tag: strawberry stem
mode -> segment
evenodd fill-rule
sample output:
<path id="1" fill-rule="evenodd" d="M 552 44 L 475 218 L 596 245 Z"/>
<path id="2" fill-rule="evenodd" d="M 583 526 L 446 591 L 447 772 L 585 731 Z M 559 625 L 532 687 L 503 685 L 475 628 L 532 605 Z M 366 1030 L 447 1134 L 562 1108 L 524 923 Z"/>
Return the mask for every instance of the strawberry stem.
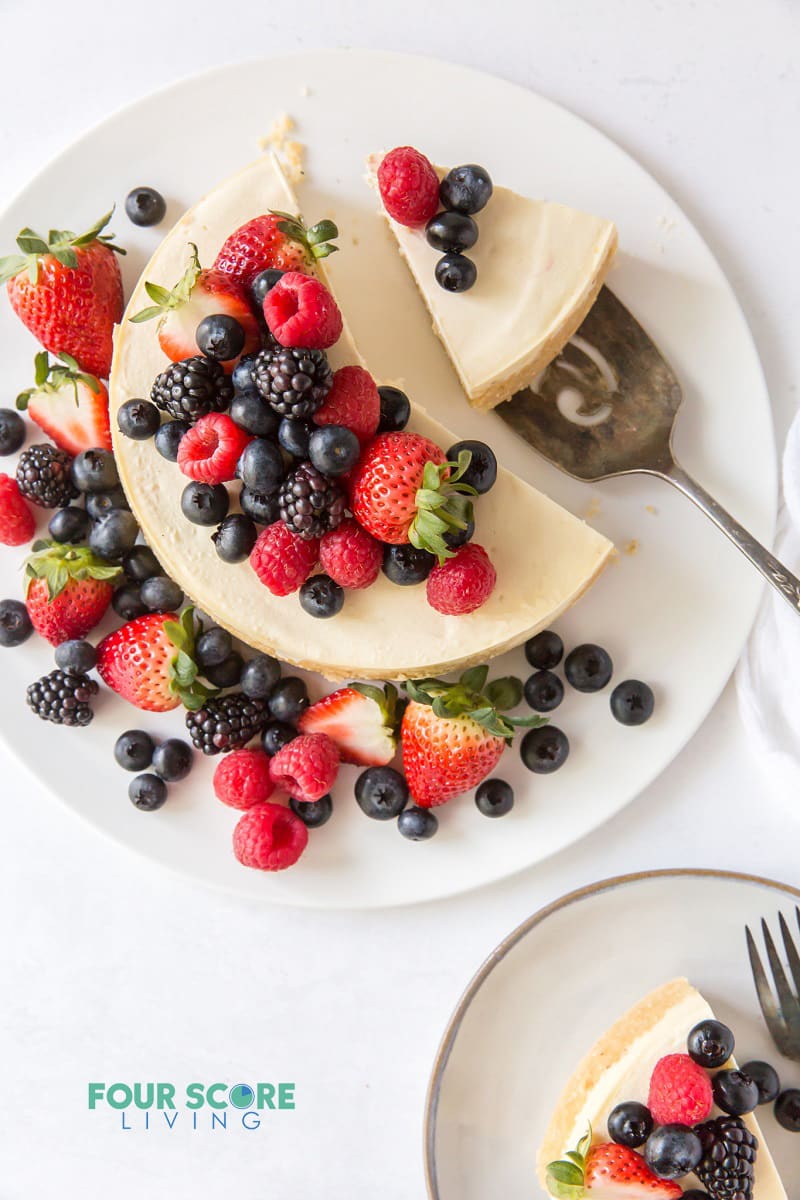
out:
<path id="1" fill-rule="evenodd" d="M 429 460 L 425 465 L 421 487 L 416 491 L 415 502 L 417 513 L 409 529 L 409 540 L 416 548 L 425 550 L 436 555 L 440 564 L 455 554 L 443 539 L 448 532 L 465 530 L 473 518 L 471 497 L 477 495 L 477 489 L 461 481 L 470 464 L 472 456 L 470 451 L 462 449 L 456 461 L 438 465 Z"/>
<path id="2" fill-rule="evenodd" d="M 46 239 L 28 227 L 21 230 L 16 240 L 20 254 L 0 258 L 0 284 L 4 283 L 25 271 L 34 286 L 38 281 L 40 259 L 49 254 L 67 269 L 77 268 L 79 260 L 76 251 L 96 242 L 123 256 L 127 252 L 113 242 L 114 234 L 102 234 L 114 212 L 113 208 L 79 236 L 70 230 L 50 229 Z"/>
<path id="3" fill-rule="evenodd" d="M 580 1200 L 586 1195 L 585 1180 L 586 1158 L 592 1142 L 592 1128 L 589 1124 L 587 1132 L 579 1142 L 575 1150 L 567 1151 L 564 1159 L 552 1162 L 546 1168 L 547 1185 L 551 1195 L 561 1200 Z"/>
<path id="4" fill-rule="evenodd" d="M 455 684 L 435 678 L 407 682 L 404 686 L 410 698 L 418 703 L 430 705 L 436 715 L 444 719 L 467 716 L 491 733 L 510 742 L 517 727 L 538 727 L 547 723 L 545 718 L 538 716 L 515 718 L 500 713 L 515 707 L 522 701 L 523 689 L 520 679 L 513 676 L 498 678 L 487 684 L 489 668 L 484 665 L 467 669 Z"/>
<path id="5" fill-rule="evenodd" d="M 177 696 L 189 711 L 198 711 L 208 699 L 218 694 L 218 689 L 212 688 L 199 680 L 200 670 L 195 659 L 195 649 L 196 635 L 193 606 L 186 606 L 178 621 L 164 621 L 164 630 L 169 640 L 178 651 L 169 666 L 170 691 Z"/>
<path id="6" fill-rule="evenodd" d="M 149 281 L 145 281 L 145 291 L 153 303 L 130 318 L 131 323 L 142 323 L 157 317 L 162 318 L 169 312 L 177 309 L 189 301 L 201 270 L 197 246 L 193 243 L 189 243 L 190 258 L 186 270 L 171 290 Z"/>
<path id="7" fill-rule="evenodd" d="M 35 579 L 45 579 L 48 587 L 48 597 L 51 602 L 60 594 L 72 579 L 80 581 L 90 579 L 114 582 L 122 575 L 122 568 L 97 558 L 88 546 L 73 546 L 49 540 L 37 540 L 32 547 L 32 551 L 25 563 L 26 593 Z"/>
<path id="8" fill-rule="evenodd" d="M 66 384 L 71 384 L 74 391 L 75 405 L 79 405 L 78 383 L 83 383 L 97 395 L 101 389 L 101 384 L 95 376 L 81 370 L 75 358 L 65 352 L 59 352 L 56 356 L 62 365 L 51 363 L 47 351 L 42 351 L 35 356 L 34 365 L 34 386 L 23 391 L 16 397 L 16 408 L 21 411 L 26 410 L 31 399 L 35 394 L 56 392 Z"/>
<path id="9" fill-rule="evenodd" d="M 319 222 L 310 228 L 306 227 L 301 217 L 279 210 L 270 210 L 271 215 L 282 218 L 277 227 L 287 238 L 298 243 L 312 260 L 326 257 L 340 249 L 332 241 L 339 236 L 338 228 L 332 220 L 326 219 Z"/>

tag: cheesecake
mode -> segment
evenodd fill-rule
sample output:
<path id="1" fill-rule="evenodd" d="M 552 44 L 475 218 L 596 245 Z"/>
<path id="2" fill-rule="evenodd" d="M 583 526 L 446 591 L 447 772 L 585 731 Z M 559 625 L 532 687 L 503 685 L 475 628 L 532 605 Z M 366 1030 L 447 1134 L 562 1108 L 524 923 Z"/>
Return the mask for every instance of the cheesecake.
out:
<path id="1" fill-rule="evenodd" d="M 455 293 L 441 288 L 434 275 L 437 253 L 428 243 L 424 228 L 400 224 L 381 207 L 392 234 L 430 314 L 434 330 L 444 346 L 470 404 L 477 409 L 490 410 L 529 384 L 560 352 L 579 327 L 594 302 L 612 264 L 618 241 L 614 222 L 555 202 L 528 198 L 495 183 L 489 202 L 476 216 L 480 236 L 468 253 L 477 270 L 477 281 L 468 291 Z M 368 164 L 368 179 L 380 198 L 376 175 L 382 155 L 372 155 Z M 447 172 L 441 167 L 434 168 L 441 179 Z"/>
<path id="2" fill-rule="evenodd" d="M 519 478 L 501 468 L 495 486 L 475 505 L 476 539 L 486 549 L 497 571 L 497 587 L 477 611 L 461 616 L 445 616 L 428 605 L 424 586 L 397 587 L 382 574 L 369 589 L 349 592 L 344 609 L 332 620 L 320 621 L 301 608 L 295 595 L 276 596 L 263 586 L 249 562 L 222 564 L 211 541 L 211 529 L 189 523 L 181 513 L 181 494 L 187 481 L 175 464 L 159 456 L 152 441 L 137 441 L 120 434 L 116 417 L 120 406 L 133 397 L 149 397 L 154 379 L 168 364 L 152 323 L 133 323 L 130 318 L 148 304 L 145 280 L 169 287 L 184 271 L 189 245 L 196 246 L 201 264 L 211 264 L 226 236 L 250 219 L 269 210 L 298 214 L 297 200 L 275 157 L 267 154 L 213 190 L 185 214 L 165 238 L 142 273 L 117 332 L 109 392 L 114 448 L 121 482 L 144 535 L 165 570 L 202 611 L 250 647 L 330 678 L 403 679 L 434 675 L 484 661 L 518 645 L 556 619 L 582 595 L 598 576 L 613 550 L 610 541 Z M 424 410 L 424 396 L 415 397 L 408 428 L 446 448 L 459 439 Z M 362 363 L 345 321 L 341 336 L 328 355 L 332 367 Z M 231 483 L 231 512 L 237 509 L 238 484 Z"/>
<path id="3" fill-rule="evenodd" d="M 643 998 L 600 1037 L 576 1069 L 561 1093 L 537 1155 L 538 1178 L 545 1194 L 558 1198 L 560 1191 L 552 1176 L 551 1165 L 562 1161 L 591 1130 L 592 1145 L 608 1142 L 607 1121 L 616 1105 L 630 1101 L 647 1106 L 654 1066 L 667 1055 L 686 1055 L 688 1035 L 699 1023 L 715 1019 L 710 1003 L 684 978 L 669 981 Z M 786 1193 L 754 1112 L 740 1118 L 758 1142 L 752 1200 L 786 1200 Z M 693 1172 L 676 1180 L 681 1189 L 707 1190 Z M 713 1119 L 724 1115 L 714 1106 L 709 1115 Z M 723 1066 L 736 1067 L 732 1056 Z"/>

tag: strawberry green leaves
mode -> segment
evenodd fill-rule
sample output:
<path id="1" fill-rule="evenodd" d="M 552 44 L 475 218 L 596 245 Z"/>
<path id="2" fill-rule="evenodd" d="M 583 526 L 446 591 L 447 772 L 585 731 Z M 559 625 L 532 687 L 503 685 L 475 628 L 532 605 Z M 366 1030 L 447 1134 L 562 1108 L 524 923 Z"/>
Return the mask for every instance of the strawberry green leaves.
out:
<path id="1" fill-rule="evenodd" d="M 113 234 L 102 234 L 113 214 L 113 208 L 82 234 L 77 235 L 71 230 L 49 230 L 46 240 L 29 227 L 22 229 L 16 240 L 20 254 L 0 258 L 0 284 L 4 283 L 25 271 L 34 285 L 38 282 L 40 261 L 43 256 L 50 255 L 63 266 L 70 269 L 77 267 L 79 260 L 76 251 L 97 242 L 124 256 L 126 251 L 113 243 Z"/>
<path id="2" fill-rule="evenodd" d="M 579 1200 L 586 1196 L 585 1179 L 586 1158 L 592 1142 L 592 1131 L 590 1125 L 587 1132 L 579 1142 L 576 1150 L 566 1152 L 564 1159 L 549 1163 L 546 1170 L 547 1185 L 551 1195 L 561 1200 Z"/>
<path id="3" fill-rule="evenodd" d="M 398 724 L 397 708 L 398 696 L 398 691 L 392 684 L 388 683 L 382 689 L 375 685 L 356 683 L 351 685 L 355 691 L 377 704 L 380 710 L 385 727 L 395 734 Z"/>
<path id="4" fill-rule="evenodd" d="M 337 251 L 339 247 L 333 244 L 333 239 L 339 236 L 338 226 L 331 220 L 326 219 L 309 228 L 305 226 L 301 218 L 279 210 L 270 210 L 272 215 L 283 218 L 277 227 L 285 236 L 301 245 L 308 255 L 313 259 L 321 259 Z"/>
<path id="5" fill-rule="evenodd" d="M 180 279 L 171 290 L 149 281 L 145 282 L 145 291 L 153 303 L 130 318 L 131 323 L 140 323 L 163 317 L 169 312 L 177 309 L 188 302 L 201 272 L 197 246 L 193 243 L 189 243 L 190 256 L 188 266 Z"/>
<path id="6" fill-rule="evenodd" d="M 193 607 L 189 606 L 183 612 L 178 621 L 164 621 L 164 632 L 177 651 L 170 664 L 170 691 L 179 697 L 185 708 L 191 711 L 196 711 L 203 707 L 206 700 L 218 694 L 218 690 L 210 687 L 198 678 L 200 671 L 195 659 L 195 644 L 196 636 Z"/>
<path id="7" fill-rule="evenodd" d="M 82 383 L 97 395 L 101 389 L 101 384 L 95 376 L 80 370 L 80 366 L 74 357 L 64 352 L 59 352 L 56 356 L 60 363 L 51 363 L 47 351 L 41 351 L 34 358 L 34 386 L 23 391 L 16 397 L 16 408 L 21 411 L 26 410 L 31 399 L 35 394 L 57 392 L 66 384 L 71 384 L 74 390 L 75 404 L 79 405 L 78 383 Z"/>
<path id="8" fill-rule="evenodd" d="M 450 719 L 467 716 L 489 732 L 510 742 L 517 727 L 538 727 L 547 721 L 539 716 L 516 718 L 501 714 L 517 706 L 522 700 L 523 688 L 520 680 L 512 676 L 499 678 L 487 684 L 489 667 L 477 666 L 465 671 L 455 684 L 436 678 L 409 681 L 405 686 L 409 697 L 418 703 L 430 705 L 437 716 L 444 719 Z"/>
<path id="9" fill-rule="evenodd" d="M 448 558 L 453 557 L 454 553 L 446 544 L 445 535 L 449 532 L 461 531 L 467 528 L 473 518 L 472 502 L 470 497 L 477 495 L 476 488 L 461 481 L 470 464 L 472 456 L 470 450 L 461 450 L 457 461 L 438 465 L 430 461 L 425 464 L 421 487 L 416 491 L 415 502 L 417 513 L 409 529 L 409 540 L 414 547 L 435 554 L 440 564 Z"/>
<path id="10" fill-rule="evenodd" d="M 122 568 L 98 559 L 88 547 L 67 545 L 48 540 L 37 540 L 32 547 L 32 552 L 25 564 L 26 591 L 35 579 L 44 579 L 47 583 L 49 600 L 53 601 L 63 592 L 70 580 L 83 581 L 89 579 L 114 582 L 122 575 Z"/>

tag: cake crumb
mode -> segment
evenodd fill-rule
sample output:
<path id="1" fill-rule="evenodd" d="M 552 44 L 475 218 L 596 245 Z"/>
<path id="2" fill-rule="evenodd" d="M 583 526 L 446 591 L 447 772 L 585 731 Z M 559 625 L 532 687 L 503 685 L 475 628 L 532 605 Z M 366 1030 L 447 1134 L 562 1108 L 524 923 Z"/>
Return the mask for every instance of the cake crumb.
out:
<path id="1" fill-rule="evenodd" d="M 590 520 L 598 516 L 601 511 L 601 503 L 599 498 L 595 497 L 591 499 L 591 500 L 584 514 L 585 519 Z"/>
<path id="2" fill-rule="evenodd" d="M 638 539 L 632 539 L 627 542 L 623 548 L 624 553 L 629 556 L 633 556 L 639 552 L 640 544 Z"/>
<path id="3" fill-rule="evenodd" d="M 608 559 L 608 563 L 614 566 L 618 565 L 620 560 L 620 556 L 619 551 L 616 546 L 613 546 L 609 554 Z"/>
<path id="4" fill-rule="evenodd" d="M 655 506 L 651 505 L 645 505 L 645 511 L 649 514 L 654 516 L 658 516 L 658 510 Z"/>
<path id="5" fill-rule="evenodd" d="M 299 141 L 289 139 L 289 135 L 296 127 L 294 119 L 284 111 L 272 123 L 269 133 L 259 139 L 259 145 L 262 151 L 272 150 L 277 156 L 291 183 L 296 184 L 301 180 L 305 172 L 304 160 L 305 154 L 305 145 Z"/>
<path id="6" fill-rule="evenodd" d="M 312 94 L 310 88 L 308 84 L 302 84 L 300 90 L 300 96 L 304 98 L 308 97 Z"/>

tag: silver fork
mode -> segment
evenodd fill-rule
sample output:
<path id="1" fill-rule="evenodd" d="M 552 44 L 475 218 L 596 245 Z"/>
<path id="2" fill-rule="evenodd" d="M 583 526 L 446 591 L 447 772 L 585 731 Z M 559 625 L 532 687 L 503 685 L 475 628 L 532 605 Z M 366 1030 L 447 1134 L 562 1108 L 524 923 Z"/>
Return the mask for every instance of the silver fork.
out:
<path id="1" fill-rule="evenodd" d="M 772 991 L 750 928 L 746 926 L 746 934 L 749 958 L 759 1003 L 770 1035 L 781 1053 L 788 1058 L 800 1062 L 800 954 L 783 914 L 779 913 L 779 926 L 790 972 L 794 986 L 793 990 L 780 959 L 775 943 L 765 920 L 760 921 L 767 953 L 767 957 L 777 996 Z M 795 916 L 800 932 L 800 907 L 795 907 Z"/>

